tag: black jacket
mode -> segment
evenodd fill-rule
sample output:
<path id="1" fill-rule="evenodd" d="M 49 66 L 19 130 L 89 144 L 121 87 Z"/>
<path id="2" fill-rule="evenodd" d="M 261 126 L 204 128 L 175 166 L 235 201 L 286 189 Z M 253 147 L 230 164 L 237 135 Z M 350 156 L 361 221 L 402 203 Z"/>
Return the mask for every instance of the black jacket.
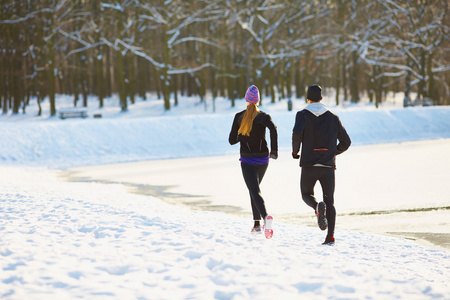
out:
<path id="1" fill-rule="evenodd" d="M 323 104 L 317 102 L 309 105 L 301 111 L 297 112 L 295 124 L 293 129 L 292 142 L 293 153 L 298 153 L 303 142 L 300 159 L 300 166 L 305 167 L 319 165 L 334 167 L 336 166 L 336 155 L 341 154 L 349 148 L 351 141 L 349 136 L 340 121 L 338 116 L 329 111 Z"/>
<path id="2" fill-rule="evenodd" d="M 232 146 L 240 141 L 240 151 L 241 157 L 263 157 L 273 154 L 278 155 L 277 133 L 277 129 L 270 116 L 264 112 L 260 111 L 253 121 L 252 129 L 249 136 L 244 136 L 238 133 L 238 132 L 245 110 L 236 114 L 232 126 L 229 136 L 229 142 Z M 270 132 L 271 149 L 270 154 L 265 138 L 266 128 L 269 128 Z"/>

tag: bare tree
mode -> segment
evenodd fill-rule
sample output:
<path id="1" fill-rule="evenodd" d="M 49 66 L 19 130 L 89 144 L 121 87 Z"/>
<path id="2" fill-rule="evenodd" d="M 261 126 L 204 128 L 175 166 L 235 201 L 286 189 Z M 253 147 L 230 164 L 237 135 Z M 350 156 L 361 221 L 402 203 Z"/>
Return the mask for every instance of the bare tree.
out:
<path id="1" fill-rule="evenodd" d="M 443 0 L 351 0 L 297 0 L 291 1 L 269 0 L 245 1 L 187 0 L 164 0 L 150 1 L 132 0 L 106 1 L 58 0 L 14 1 L 10 0 L 0 3 L 0 68 L 0 105 L 3 112 L 24 110 L 31 96 L 35 96 L 39 105 L 48 96 L 52 116 L 56 113 L 56 93 L 74 94 L 74 106 L 78 103 L 79 96 L 83 95 L 83 105 L 87 107 L 89 93 L 98 96 L 100 108 L 104 98 L 114 93 L 119 94 L 121 110 L 126 111 L 137 95 L 145 99 L 147 92 L 155 92 L 164 99 L 164 109 L 170 110 L 172 94 L 178 104 L 178 93 L 196 95 L 206 104 L 207 91 L 211 91 L 213 99 L 219 95 L 229 97 L 233 106 L 235 99 L 242 97 L 250 84 L 256 84 L 272 99 L 291 97 L 294 87 L 296 98 L 304 97 L 305 86 L 314 83 L 336 88 L 336 105 L 343 99 L 357 102 L 365 91 L 378 108 L 386 92 L 403 89 L 405 104 L 420 103 L 448 104 L 450 98 L 448 53 L 449 49 L 448 2 Z"/>

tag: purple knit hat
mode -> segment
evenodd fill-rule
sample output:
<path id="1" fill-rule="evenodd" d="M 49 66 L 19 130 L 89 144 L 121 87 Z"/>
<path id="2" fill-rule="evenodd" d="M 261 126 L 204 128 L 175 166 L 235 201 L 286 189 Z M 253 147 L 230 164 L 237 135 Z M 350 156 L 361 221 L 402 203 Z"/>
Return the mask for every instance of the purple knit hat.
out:
<path id="1" fill-rule="evenodd" d="M 258 88 L 254 85 L 253 85 L 248 88 L 248 89 L 245 96 L 246 101 L 252 103 L 256 104 L 257 103 L 260 101 L 260 97 Z"/>

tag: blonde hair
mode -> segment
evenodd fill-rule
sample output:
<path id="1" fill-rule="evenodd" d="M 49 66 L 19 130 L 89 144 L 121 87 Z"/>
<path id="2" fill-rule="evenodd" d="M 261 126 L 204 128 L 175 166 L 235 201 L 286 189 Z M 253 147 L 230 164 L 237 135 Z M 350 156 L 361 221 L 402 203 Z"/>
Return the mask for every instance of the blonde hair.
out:
<path id="1" fill-rule="evenodd" d="M 257 104 L 249 102 L 247 106 L 246 112 L 244 114 L 242 118 L 241 124 L 239 128 L 238 133 L 239 133 L 245 136 L 250 136 L 250 131 L 251 133 L 254 118 L 258 115 L 260 111 L 257 105 Z"/>

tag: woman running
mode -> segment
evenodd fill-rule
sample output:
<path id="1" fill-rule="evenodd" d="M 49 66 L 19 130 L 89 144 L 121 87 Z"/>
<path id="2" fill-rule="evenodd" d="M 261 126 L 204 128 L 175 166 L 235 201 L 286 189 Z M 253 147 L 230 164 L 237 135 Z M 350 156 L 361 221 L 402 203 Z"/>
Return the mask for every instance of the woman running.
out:
<path id="1" fill-rule="evenodd" d="M 232 146 L 240 141 L 240 160 L 243 177 L 250 194 L 251 204 L 253 215 L 254 225 L 251 231 L 252 234 L 260 234 L 264 228 L 265 235 L 267 239 L 272 238 L 273 234 L 272 223 L 273 217 L 267 214 L 263 197 L 261 196 L 260 185 L 269 164 L 269 158 L 277 159 L 278 155 L 277 133 L 277 129 L 270 116 L 259 110 L 258 105 L 260 98 L 259 89 L 253 85 L 247 89 L 245 97 L 247 104 L 247 109 L 236 114 L 234 119 L 229 137 L 229 142 Z M 270 131 L 271 151 L 269 151 L 265 137 L 267 127 Z M 261 217 L 264 221 L 264 226 L 260 226 Z"/>

